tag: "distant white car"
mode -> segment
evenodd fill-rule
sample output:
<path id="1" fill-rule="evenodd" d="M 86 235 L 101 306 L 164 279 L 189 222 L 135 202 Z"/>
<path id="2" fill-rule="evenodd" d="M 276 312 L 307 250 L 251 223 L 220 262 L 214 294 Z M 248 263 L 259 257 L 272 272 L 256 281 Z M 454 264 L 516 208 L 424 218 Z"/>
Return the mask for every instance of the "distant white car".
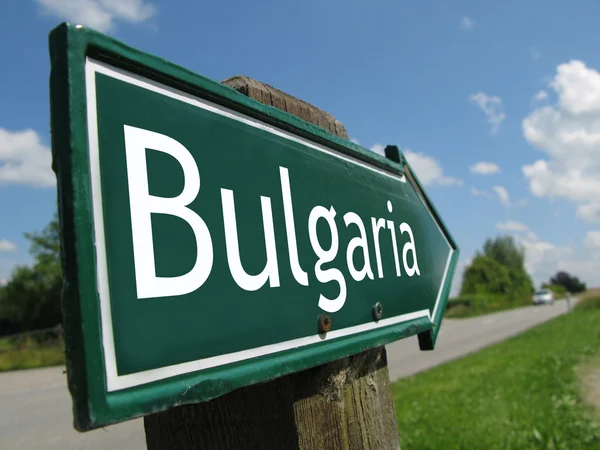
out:
<path id="1" fill-rule="evenodd" d="M 552 291 L 548 289 L 543 289 L 536 292 L 533 297 L 533 303 L 537 305 L 542 304 L 553 304 L 554 300 L 554 295 Z"/>

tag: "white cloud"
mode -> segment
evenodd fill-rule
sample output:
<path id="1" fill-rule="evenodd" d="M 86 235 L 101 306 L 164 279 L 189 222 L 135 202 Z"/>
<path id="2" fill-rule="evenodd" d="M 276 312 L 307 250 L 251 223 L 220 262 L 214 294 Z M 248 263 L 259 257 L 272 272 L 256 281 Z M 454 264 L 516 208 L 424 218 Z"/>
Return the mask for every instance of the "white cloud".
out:
<path id="1" fill-rule="evenodd" d="M 588 231 L 584 239 L 584 242 L 585 246 L 591 249 L 595 249 L 600 248 L 600 231 Z"/>
<path id="2" fill-rule="evenodd" d="M 0 252 L 12 252 L 17 250 L 17 245 L 12 242 L 8 240 L 4 239 L 0 239 Z"/>
<path id="3" fill-rule="evenodd" d="M 460 24 L 460 28 L 464 30 L 472 30 L 474 27 L 476 23 L 472 18 L 468 16 L 465 16 L 461 19 Z"/>
<path id="4" fill-rule="evenodd" d="M 351 138 L 350 141 L 358 145 L 360 145 L 360 144 L 359 140 L 355 138 Z"/>
<path id="5" fill-rule="evenodd" d="M 578 115 L 586 113 L 598 113 L 600 110 L 600 73 L 593 69 L 589 68 L 581 61 L 572 61 L 566 64 L 561 64 L 557 69 L 557 74 L 551 84 L 558 94 L 560 103 L 564 110 L 574 115 Z"/>
<path id="6" fill-rule="evenodd" d="M 499 223 L 495 225 L 498 230 L 510 232 L 517 244 L 523 247 L 525 251 L 525 266 L 527 271 L 532 277 L 536 286 L 546 281 L 558 270 L 557 267 L 573 254 L 572 250 L 568 247 L 564 246 L 560 247 L 549 242 L 541 241 L 535 233 L 526 225 L 515 221 L 510 220 L 504 223 Z"/>
<path id="7" fill-rule="evenodd" d="M 523 120 L 522 126 L 525 139 L 544 154 L 545 158 L 524 166 L 522 170 L 529 183 L 529 187 L 534 196 L 551 198 L 562 197 L 574 202 L 578 207 L 577 215 L 583 220 L 590 221 L 599 220 L 600 206 L 598 202 L 600 195 L 600 73 L 579 61 L 573 61 L 559 65 L 550 86 L 556 92 L 558 99 L 557 104 L 539 107 Z"/>
<path id="8" fill-rule="evenodd" d="M 535 60 L 538 60 L 542 55 L 538 48 L 534 46 L 530 46 L 529 49 L 530 56 Z"/>
<path id="9" fill-rule="evenodd" d="M 405 150 L 403 153 L 421 182 L 425 185 L 430 185 L 437 184 L 449 186 L 453 186 L 462 185 L 462 181 L 452 177 L 445 176 L 443 170 L 438 161 L 431 157 L 418 152 L 414 152 L 410 150 Z"/>
<path id="10" fill-rule="evenodd" d="M 487 175 L 497 173 L 501 171 L 498 165 L 492 162 L 485 162 L 481 161 L 483 162 L 478 162 L 472 165 L 469 170 L 473 173 L 483 175 Z"/>
<path id="11" fill-rule="evenodd" d="M 465 269 L 470 266 L 472 262 L 472 258 L 465 259 L 460 259 L 457 265 L 455 270 L 451 288 L 450 297 L 456 297 L 460 295 L 460 291 L 462 284 Z"/>
<path id="12" fill-rule="evenodd" d="M 588 233 L 583 240 L 583 245 L 575 244 L 571 247 L 563 246 L 558 246 L 549 242 L 535 241 L 529 238 L 522 238 L 517 241 L 524 246 L 526 252 L 525 256 L 527 269 L 534 279 L 536 286 L 546 281 L 558 271 L 566 271 L 578 277 L 592 287 L 598 286 L 598 273 L 600 269 L 600 231 L 593 231 Z"/>
<path id="13" fill-rule="evenodd" d="M 471 187 L 471 191 L 472 195 L 477 196 L 483 197 L 491 199 L 496 199 L 506 207 L 510 207 L 511 205 L 510 196 L 506 188 L 502 186 L 493 186 L 492 188 L 493 192 L 487 192 L 489 191 L 479 189 L 475 187 Z M 527 199 L 523 199 L 516 203 L 515 206 L 523 206 L 527 203 Z"/>
<path id="14" fill-rule="evenodd" d="M 514 237 L 516 243 L 524 248 L 525 252 L 525 264 L 527 272 L 532 276 L 535 285 L 538 286 L 543 282 L 548 281 L 550 277 L 562 268 L 567 267 L 572 262 L 582 266 L 582 261 L 586 260 L 590 261 L 591 256 L 583 252 L 574 252 L 570 247 L 564 246 L 558 246 L 549 242 L 541 241 L 537 235 L 526 225 L 509 219 L 507 222 L 495 224 L 498 230 L 507 232 Z M 592 271 L 587 271 L 585 275 L 589 277 Z M 577 275 L 578 273 L 572 272 Z"/>
<path id="15" fill-rule="evenodd" d="M 547 99 L 549 95 L 547 91 L 543 90 L 540 90 L 534 95 L 533 99 L 535 102 L 539 102 L 544 100 Z"/>
<path id="16" fill-rule="evenodd" d="M 370 150 L 383 156 L 385 156 L 385 146 L 381 144 L 374 144 L 371 148 L 370 146 Z"/>
<path id="17" fill-rule="evenodd" d="M 526 206 L 528 204 L 528 200 L 526 199 L 520 199 L 515 205 L 519 207 Z"/>
<path id="18" fill-rule="evenodd" d="M 34 130 L 10 131 L 0 128 L 0 184 L 18 184 L 42 187 L 55 186 L 56 180 L 51 168 L 51 154 L 49 148 L 41 143 L 39 135 Z"/>
<path id="19" fill-rule="evenodd" d="M 510 206 L 510 199 L 507 189 L 502 186 L 493 186 L 493 188 L 492 188 L 496 193 L 497 194 L 500 201 L 504 206 Z"/>
<path id="20" fill-rule="evenodd" d="M 548 281 L 556 272 L 564 270 L 578 277 L 592 287 L 599 285 L 597 275 L 600 270 L 600 231 L 591 231 L 587 233 L 581 244 L 559 245 L 549 242 L 541 241 L 533 231 L 516 231 L 513 235 L 517 243 L 525 248 L 525 263 L 527 271 L 532 277 L 536 286 Z"/>
<path id="21" fill-rule="evenodd" d="M 409 150 L 403 150 L 402 152 L 422 184 L 425 185 L 435 185 L 456 186 L 464 184 L 461 180 L 449 176 L 445 176 L 442 168 L 438 161 L 432 157 L 424 155 L 423 153 L 416 152 Z M 385 146 L 381 144 L 376 144 L 370 147 L 370 150 L 385 156 Z"/>
<path id="22" fill-rule="evenodd" d="M 118 20 L 135 24 L 149 20 L 155 14 L 156 9 L 153 5 L 142 0 L 36 0 L 45 13 L 73 22 L 94 28 L 102 32 L 107 31 L 114 27 L 114 22 Z"/>
<path id="23" fill-rule="evenodd" d="M 517 242 L 523 246 L 525 250 L 525 265 L 528 272 L 533 278 L 535 285 L 539 285 L 554 275 L 565 262 L 572 257 L 573 253 L 569 247 L 556 245 L 548 242 L 537 240 L 533 240 L 528 237 L 518 237 Z"/>
<path id="24" fill-rule="evenodd" d="M 521 238 L 522 240 L 525 236 L 531 241 L 537 241 L 539 240 L 538 236 L 534 232 L 530 230 L 528 226 L 522 223 L 513 220 L 509 220 L 502 223 L 496 223 L 496 228 L 501 231 L 513 232 L 513 236 L 517 237 L 522 232 Z"/>
<path id="25" fill-rule="evenodd" d="M 506 221 L 508 222 L 501 223 L 497 223 L 496 226 L 497 229 L 503 231 L 516 231 L 521 232 L 526 231 L 530 228 L 528 226 L 519 222 L 511 220 Z"/>
<path id="26" fill-rule="evenodd" d="M 600 201 L 592 201 L 592 202 L 579 206 L 577 210 L 577 215 L 582 221 L 587 222 L 600 222 Z"/>
<path id="27" fill-rule="evenodd" d="M 483 111 L 492 127 L 491 130 L 491 134 L 497 133 L 502 122 L 506 117 L 504 110 L 502 99 L 497 96 L 490 96 L 480 91 L 479 93 L 469 96 L 469 101 L 479 107 Z"/>

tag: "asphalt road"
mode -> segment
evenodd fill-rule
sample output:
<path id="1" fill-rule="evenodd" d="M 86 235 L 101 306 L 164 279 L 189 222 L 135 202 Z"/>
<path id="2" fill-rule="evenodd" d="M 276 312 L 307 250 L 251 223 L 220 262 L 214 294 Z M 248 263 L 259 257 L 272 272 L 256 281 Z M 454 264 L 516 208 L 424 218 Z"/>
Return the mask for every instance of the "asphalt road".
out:
<path id="1" fill-rule="evenodd" d="M 434 351 L 420 352 L 416 336 L 397 342 L 387 346 L 388 366 L 391 380 L 409 376 L 460 357 L 506 339 L 536 325 L 566 312 L 566 301 L 557 301 L 552 305 L 531 306 L 467 319 L 444 319 Z M 572 300 L 573 305 L 577 299 Z"/>
<path id="2" fill-rule="evenodd" d="M 130 450 L 145 449 L 143 421 L 139 419 L 86 433 L 78 433 L 72 427 L 71 399 L 66 387 L 64 367 L 5 373 L 0 374 L 0 449 L 7 450 L 25 449 L 70 450 L 79 449 L 112 450 L 124 448 Z M 567 306 L 561 301 L 551 306 L 530 307 L 469 319 L 446 319 L 442 326 L 436 350 L 432 352 L 419 352 L 416 336 L 387 346 L 388 364 L 392 380 L 410 375 L 464 355 L 511 336 L 565 312 Z"/>

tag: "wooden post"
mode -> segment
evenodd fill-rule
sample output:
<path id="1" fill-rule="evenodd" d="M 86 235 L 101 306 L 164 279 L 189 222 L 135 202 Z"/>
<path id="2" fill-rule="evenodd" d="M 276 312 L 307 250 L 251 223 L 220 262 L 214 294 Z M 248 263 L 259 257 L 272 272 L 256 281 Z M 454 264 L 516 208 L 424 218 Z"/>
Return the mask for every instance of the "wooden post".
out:
<path id="1" fill-rule="evenodd" d="M 147 448 L 151 450 L 205 449 L 210 450 L 280 449 L 295 450 L 336 450 L 399 449 L 397 425 L 387 364 L 385 347 L 378 347 L 350 357 L 260 384 L 249 386 L 204 403 L 182 406 L 144 418 Z M 267 85 L 247 77 L 233 77 L 222 82 L 255 100 L 295 115 L 346 139 L 348 135 L 343 125 L 328 113 Z"/>

